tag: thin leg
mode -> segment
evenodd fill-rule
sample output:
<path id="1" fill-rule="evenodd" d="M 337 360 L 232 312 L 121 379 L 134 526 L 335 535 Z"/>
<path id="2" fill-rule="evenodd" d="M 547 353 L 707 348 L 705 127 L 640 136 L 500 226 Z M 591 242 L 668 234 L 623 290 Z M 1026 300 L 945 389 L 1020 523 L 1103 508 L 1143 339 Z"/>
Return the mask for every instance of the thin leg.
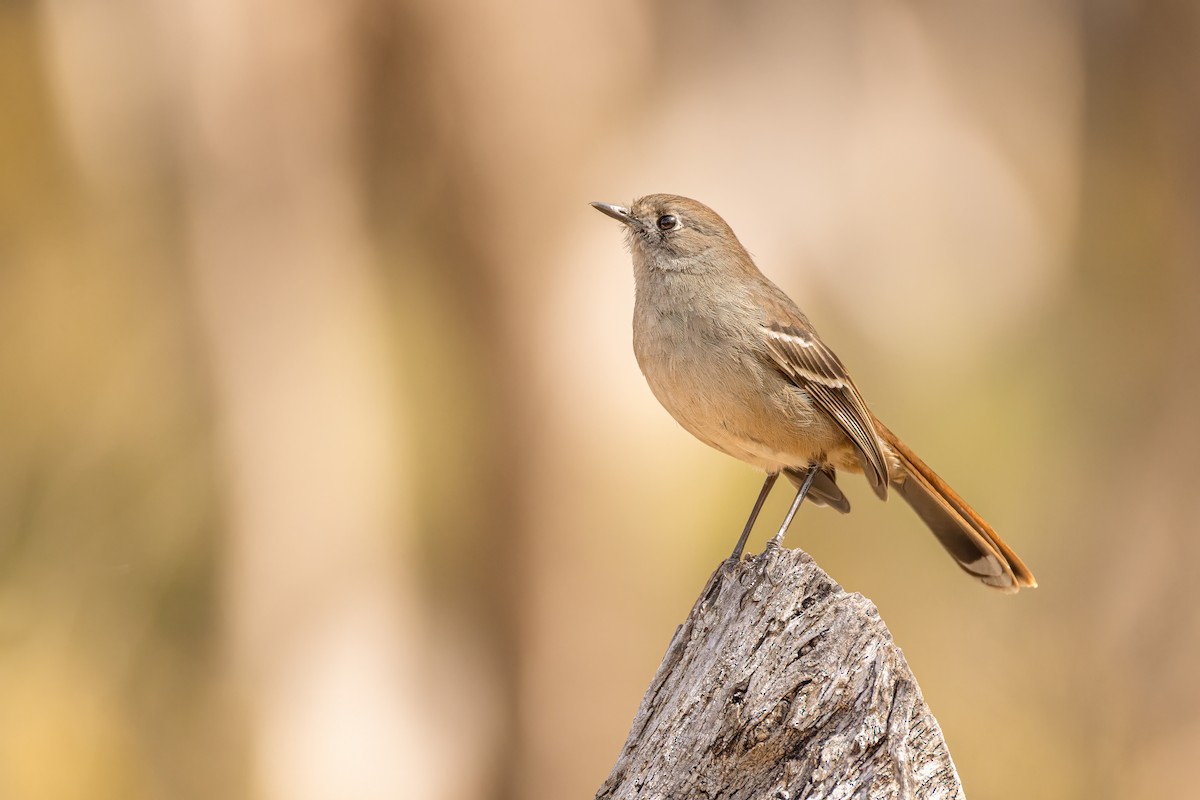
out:
<path id="1" fill-rule="evenodd" d="M 808 492 L 818 470 L 818 466 L 814 464 L 808 467 L 805 478 L 794 499 L 787 515 L 778 532 L 768 545 L 777 547 L 781 546 L 786 532 L 791 523 L 793 518 Z"/>
<path id="2" fill-rule="evenodd" d="M 774 484 L 778 477 L 778 473 L 768 473 L 748 520 L 730 558 L 735 561 L 740 559 L 748 537 L 761 510 Z"/>

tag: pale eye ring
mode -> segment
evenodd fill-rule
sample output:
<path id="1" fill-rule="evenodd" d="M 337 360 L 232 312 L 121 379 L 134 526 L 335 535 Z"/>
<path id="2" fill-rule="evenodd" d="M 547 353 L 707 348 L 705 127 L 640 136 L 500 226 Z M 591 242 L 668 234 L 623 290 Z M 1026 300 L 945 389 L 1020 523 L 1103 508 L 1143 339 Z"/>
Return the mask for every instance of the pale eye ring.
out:
<path id="1" fill-rule="evenodd" d="M 675 216 L 667 214 L 659 217 L 656 223 L 657 227 L 661 230 L 670 230 L 678 227 L 678 221 Z"/>

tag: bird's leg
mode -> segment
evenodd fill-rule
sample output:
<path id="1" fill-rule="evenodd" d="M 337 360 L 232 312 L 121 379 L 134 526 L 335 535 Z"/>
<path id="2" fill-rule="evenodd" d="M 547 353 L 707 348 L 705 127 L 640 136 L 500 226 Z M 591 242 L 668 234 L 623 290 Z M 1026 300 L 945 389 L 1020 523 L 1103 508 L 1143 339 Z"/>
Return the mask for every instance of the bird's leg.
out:
<path id="1" fill-rule="evenodd" d="M 767 475 L 744 529 L 731 555 L 730 559 L 736 561 L 740 559 L 748 537 L 761 510 L 778 476 L 778 472 L 769 472 Z"/>
<path id="2" fill-rule="evenodd" d="M 804 479 L 778 532 L 772 540 L 768 543 L 768 547 L 777 547 L 781 546 L 786 532 L 791 523 L 793 518 L 808 492 L 819 468 L 815 463 L 808 467 Z"/>

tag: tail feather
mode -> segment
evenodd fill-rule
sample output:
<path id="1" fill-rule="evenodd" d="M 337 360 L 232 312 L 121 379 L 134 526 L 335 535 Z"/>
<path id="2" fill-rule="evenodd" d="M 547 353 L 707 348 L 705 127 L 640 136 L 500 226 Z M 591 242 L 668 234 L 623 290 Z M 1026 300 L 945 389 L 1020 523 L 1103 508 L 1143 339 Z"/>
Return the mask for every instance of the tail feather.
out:
<path id="1" fill-rule="evenodd" d="M 926 524 L 962 569 L 988 586 L 1010 593 L 1038 586 L 1034 576 L 1017 555 L 983 519 L 948 485 L 892 432 L 876 419 L 876 426 L 880 436 L 897 456 L 902 468 L 901 474 L 893 476 L 893 486 Z"/>

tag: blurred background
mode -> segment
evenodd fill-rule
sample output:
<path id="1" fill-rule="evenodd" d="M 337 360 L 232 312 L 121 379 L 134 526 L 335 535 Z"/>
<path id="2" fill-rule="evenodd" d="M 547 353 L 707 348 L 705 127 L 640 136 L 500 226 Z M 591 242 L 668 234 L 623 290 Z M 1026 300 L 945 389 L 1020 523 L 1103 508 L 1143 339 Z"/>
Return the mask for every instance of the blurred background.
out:
<path id="1" fill-rule="evenodd" d="M 619 226 L 586 205 L 662 191 L 693 195 L 726 216 L 766 273 L 801 303 L 852 370 L 872 407 L 995 525 L 1035 571 L 1042 588 L 1005 598 L 966 579 L 902 503 L 878 504 L 862 480 L 846 479 L 853 515 L 804 508 L 789 535 L 841 583 L 877 602 L 940 721 L 969 797 L 1121 798 L 1187 795 L 1200 748 L 1200 543 L 1193 512 L 1200 445 L 1200 6 L 1185 0 L 943 3 L 612 1 L 585 4 L 391 0 L 283 3 L 278 0 L 6 0 L 0 9 L 0 798 L 541 799 L 591 796 L 610 770 L 667 642 L 739 532 L 762 476 L 690 439 L 652 399 L 630 352 L 632 277 Z M 789 500 L 777 494 L 749 547 L 760 551 Z"/>

